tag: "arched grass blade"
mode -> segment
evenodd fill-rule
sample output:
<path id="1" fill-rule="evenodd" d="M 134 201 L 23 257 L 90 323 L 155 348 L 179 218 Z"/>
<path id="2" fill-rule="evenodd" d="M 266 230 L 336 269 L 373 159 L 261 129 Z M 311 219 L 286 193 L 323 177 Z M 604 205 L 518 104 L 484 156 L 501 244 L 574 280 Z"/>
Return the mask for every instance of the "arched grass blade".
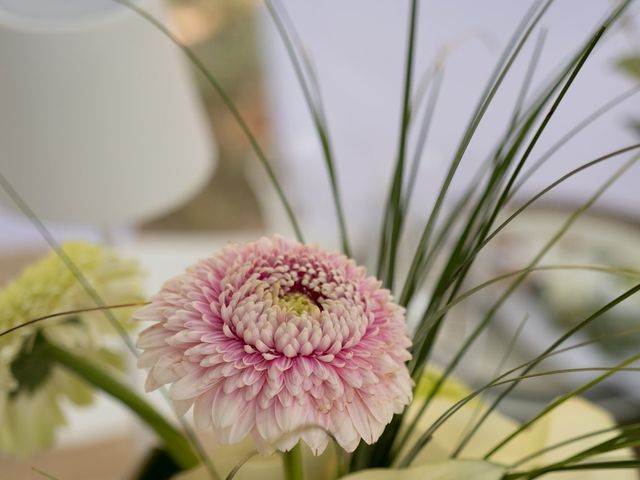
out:
<path id="1" fill-rule="evenodd" d="M 261 163 L 283 206 L 297 238 L 303 244 L 304 238 L 294 211 L 277 178 L 270 162 L 260 144 L 236 106 L 212 72 L 207 68 L 199 57 L 188 47 L 184 45 L 159 21 L 142 8 L 128 0 L 111 0 L 133 11 L 149 23 L 179 48 L 214 89 L 234 118 Z"/>
<path id="2" fill-rule="evenodd" d="M 113 305 L 109 305 L 102 307 L 97 307 L 77 309 L 53 313 L 33 319 L 0 332 L 0 337 L 4 336 L 25 327 L 50 319 L 74 315 L 81 313 L 98 311 L 124 308 L 128 308 L 147 305 L 149 302 L 135 302 L 137 303 L 132 303 Z"/>
<path id="3" fill-rule="evenodd" d="M 497 65 L 465 132 L 451 163 L 448 171 L 424 228 L 414 255 L 414 264 L 418 263 L 423 253 L 427 248 L 430 242 L 432 233 L 437 221 L 446 196 L 455 175 L 465 153 L 483 117 L 510 69 L 535 27 L 551 4 L 553 0 L 547 0 L 540 9 L 541 2 L 535 2 L 516 29 L 500 60 Z M 410 266 L 410 273 L 417 270 L 417 265 Z"/>
<path id="4" fill-rule="evenodd" d="M 102 311 L 104 316 L 118 334 L 129 351 L 136 359 L 139 354 L 127 332 L 110 310 L 107 305 L 79 268 L 63 250 L 52 234 L 39 217 L 14 188 L 4 175 L 0 172 L 0 186 L 14 202 L 19 209 L 35 227 L 43 238 L 77 280 L 80 285 Z M 203 447 L 189 425 L 182 416 L 177 416 L 183 430 L 207 468 L 210 476 L 214 480 L 218 480 L 219 478 Z M 166 401 L 171 404 L 165 389 L 161 389 L 162 394 Z"/>
<path id="5" fill-rule="evenodd" d="M 398 152 L 388 201 L 389 205 L 389 218 L 388 248 L 386 252 L 387 265 L 384 274 L 384 283 L 387 288 L 392 289 L 394 281 L 397 252 L 404 211 L 402 203 L 402 186 L 404 177 L 405 161 L 408 139 L 408 132 L 412 114 L 411 109 L 412 86 L 413 76 L 418 13 L 418 0 L 411 0 L 410 6 L 409 25 L 406 52 L 403 93 L 401 113 L 400 132 L 398 144 Z"/>
<path id="6" fill-rule="evenodd" d="M 521 178 L 513 188 L 509 198 L 511 198 L 534 173 L 549 159 L 569 141 L 598 119 L 629 98 L 640 92 L 640 85 L 631 88 L 609 101 L 593 112 L 577 124 L 568 132 L 564 135 L 539 157 L 526 172 L 524 172 Z"/>
<path id="7" fill-rule="evenodd" d="M 311 72 L 302 70 L 305 63 L 300 61 L 294 40 L 298 38 L 288 31 L 280 11 L 284 8 L 269 0 L 265 0 L 265 4 L 288 54 L 308 108 L 321 146 L 326 167 L 329 178 L 331 191 L 338 223 L 343 252 L 348 256 L 352 256 L 341 196 L 337 180 L 336 167 L 327 124 L 319 102 L 320 97 L 319 93 L 311 91 L 312 85 L 306 78 L 313 76 Z M 304 58 L 302 54 L 299 55 Z"/>

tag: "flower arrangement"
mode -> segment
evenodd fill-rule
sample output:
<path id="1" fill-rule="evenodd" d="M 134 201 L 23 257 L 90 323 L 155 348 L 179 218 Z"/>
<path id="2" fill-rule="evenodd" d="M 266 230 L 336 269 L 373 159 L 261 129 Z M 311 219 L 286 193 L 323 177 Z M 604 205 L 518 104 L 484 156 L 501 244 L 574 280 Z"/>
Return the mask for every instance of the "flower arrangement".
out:
<path id="1" fill-rule="evenodd" d="M 118 0 L 177 43 L 227 104 L 254 149 L 288 214 L 296 240 L 275 236 L 225 248 L 169 280 L 148 302 L 141 299 L 138 270 L 109 251 L 83 244 L 53 245 L 55 251 L 0 293 L 0 419 L 0 449 L 7 453 L 27 455 L 52 443 L 56 427 L 64 421 L 57 404 L 62 396 L 80 405 L 89 402 L 93 388 L 103 390 L 132 410 L 155 434 L 160 448 L 137 474 L 138 479 L 258 478 L 378 480 L 395 479 L 457 479 L 506 480 L 542 478 L 635 478 L 640 463 L 631 449 L 640 445 L 638 424 L 618 426 L 610 414 L 579 396 L 620 371 L 636 371 L 637 350 L 614 365 L 581 367 L 595 376 L 580 386 L 565 392 L 521 424 L 499 412 L 500 405 L 522 381 L 570 372 L 539 370 L 544 359 L 581 346 L 567 341 L 640 290 L 638 283 L 584 316 L 534 357 L 477 388 L 468 387 L 452 376 L 473 344 L 491 323 L 498 309 L 528 276 L 541 269 L 544 255 L 619 176 L 640 157 L 633 156 L 577 209 L 524 267 L 467 290 L 466 278 L 482 249 L 533 203 L 574 175 L 611 158 L 634 152 L 640 145 L 627 146 L 597 158 L 567 173 L 512 212 L 508 208 L 536 145 L 593 50 L 632 2 L 623 0 L 528 102 L 525 85 L 511 122 L 478 178 L 447 215 L 442 208 L 467 148 L 501 84 L 553 1 L 535 2 L 513 34 L 464 133 L 405 273 L 398 268 L 400 251 L 409 249 L 403 235 L 417 165 L 408 165 L 409 138 L 419 105 L 414 102 L 413 74 L 419 0 L 411 0 L 399 145 L 380 231 L 374 277 L 354 262 L 329 136 L 312 70 L 280 5 L 266 1 L 292 60 L 320 139 L 334 201 L 342 252 L 329 252 L 308 243 L 267 156 L 214 75 L 157 20 L 129 0 Z M 146 391 L 163 389 L 172 403 L 180 428 L 163 416 L 111 368 L 121 362 L 102 340 L 108 326 L 128 341 L 131 330 L 121 324 L 135 304 L 134 320 L 145 325 L 137 340 L 138 367 L 147 370 Z M 442 369 L 433 364 L 433 350 L 453 307 L 491 284 L 511 281 Z M 441 74 L 441 64 L 435 66 L 425 116 L 429 123 Z M 405 309 L 416 308 L 418 293 L 427 291 L 428 299 L 415 324 L 406 322 Z M 185 418 L 190 410 L 196 429 L 213 432 L 215 447 L 203 445 Z M 581 265 L 577 268 L 624 275 L 623 268 Z M 2 185 L 27 209 L 3 178 Z M 170 464 L 158 471 L 160 456 Z M 424 145 L 418 141 L 417 162 Z"/>

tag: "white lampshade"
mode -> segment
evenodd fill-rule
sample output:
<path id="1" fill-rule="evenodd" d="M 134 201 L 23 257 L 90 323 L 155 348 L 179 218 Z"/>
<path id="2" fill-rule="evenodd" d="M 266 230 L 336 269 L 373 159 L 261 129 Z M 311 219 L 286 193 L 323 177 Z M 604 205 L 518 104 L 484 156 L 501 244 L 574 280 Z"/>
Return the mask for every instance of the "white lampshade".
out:
<path id="1" fill-rule="evenodd" d="M 169 210 L 187 199 L 207 182 L 214 164 L 212 137 L 187 64 L 180 51 L 165 36 L 134 12 L 112 0 L 0 0 L 0 171 L 39 216 L 48 220 L 109 226 L 133 223 Z M 162 0 L 141 0 L 136 3 L 164 22 L 166 17 Z M 0 204 L 13 205 L 0 191 Z"/>

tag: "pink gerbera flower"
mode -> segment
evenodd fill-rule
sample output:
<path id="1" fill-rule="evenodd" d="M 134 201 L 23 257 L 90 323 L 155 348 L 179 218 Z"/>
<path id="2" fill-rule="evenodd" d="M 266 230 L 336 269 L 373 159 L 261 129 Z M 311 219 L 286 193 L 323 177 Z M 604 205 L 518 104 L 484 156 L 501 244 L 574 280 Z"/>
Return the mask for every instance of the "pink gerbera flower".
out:
<path id="1" fill-rule="evenodd" d="M 303 245 L 275 237 L 241 245 L 228 246 L 216 255 L 198 262 L 181 275 L 168 281 L 148 305 L 135 314 L 136 319 L 156 322 L 141 333 L 137 346 L 144 350 L 139 362 L 140 367 L 149 368 L 146 388 L 150 390 L 171 383 L 170 394 L 183 413 L 193 405 L 195 425 L 202 428 L 212 428 L 221 442 L 236 443 L 250 433 L 261 452 L 291 449 L 301 437 L 317 455 L 325 449 L 329 431 L 346 451 L 353 451 L 361 439 L 368 443 L 376 441 L 394 414 L 401 412 L 410 401 L 412 383 L 405 362 L 410 358 L 403 311 L 375 278 L 366 276 L 365 269 L 339 253 L 328 253 L 315 246 Z"/>

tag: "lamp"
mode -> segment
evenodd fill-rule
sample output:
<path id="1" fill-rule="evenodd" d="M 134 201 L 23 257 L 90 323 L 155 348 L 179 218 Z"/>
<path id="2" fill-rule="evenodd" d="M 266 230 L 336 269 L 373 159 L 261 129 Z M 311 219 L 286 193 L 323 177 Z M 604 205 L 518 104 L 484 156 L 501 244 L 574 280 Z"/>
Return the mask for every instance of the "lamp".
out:
<path id="1" fill-rule="evenodd" d="M 0 160 L 0 170 L 37 214 L 47 220 L 109 227 L 138 222 L 168 210 L 184 201 L 205 184 L 215 163 L 211 133 L 187 67 L 179 49 L 134 12 L 112 0 L 0 0 Z M 138 0 L 137 5 L 164 21 L 166 14 L 162 0 Z M 0 192 L 0 203 L 13 204 Z"/>

